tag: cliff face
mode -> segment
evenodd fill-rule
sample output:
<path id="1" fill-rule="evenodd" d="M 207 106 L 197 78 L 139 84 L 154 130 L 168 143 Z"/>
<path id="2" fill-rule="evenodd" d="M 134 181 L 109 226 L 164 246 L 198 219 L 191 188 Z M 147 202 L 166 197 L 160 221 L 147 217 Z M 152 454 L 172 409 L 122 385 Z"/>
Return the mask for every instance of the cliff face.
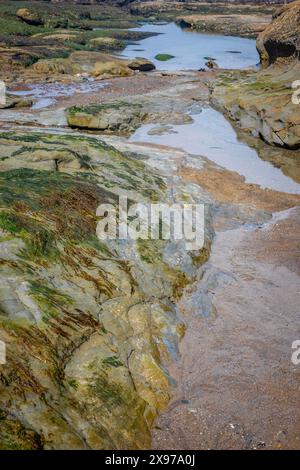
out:
<path id="1" fill-rule="evenodd" d="M 299 60 L 300 56 L 300 1 L 298 0 L 288 5 L 286 5 L 275 13 L 272 23 L 258 36 L 257 43 L 257 47 L 261 57 L 262 66 L 266 67 L 276 62 L 285 61 L 290 61 Z"/>

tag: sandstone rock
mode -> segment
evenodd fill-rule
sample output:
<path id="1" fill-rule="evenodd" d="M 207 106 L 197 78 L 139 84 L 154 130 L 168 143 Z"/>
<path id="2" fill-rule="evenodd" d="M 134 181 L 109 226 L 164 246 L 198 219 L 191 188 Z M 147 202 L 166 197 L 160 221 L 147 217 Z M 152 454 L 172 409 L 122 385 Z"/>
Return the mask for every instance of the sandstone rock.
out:
<path id="1" fill-rule="evenodd" d="M 136 104 L 129 105 L 128 103 L 117 102 L 113 102 L 102 105 L 98 105 L 83 107 L 72 107 L 67 110 L 67 119 L 69 126 L 78 128 L 93 129 L 104 131 L 114 131 L 120 133 L 129 133 L 135 130 L 141 123 L 146 116 L 140 105 Z"/>
<path id="2" fill-rule="evenodd" d="M 279 62 L 283 60 L 290 61 L 299 60 L 300 56 L 300 0 L 298 0 L 283 7 L 277 11 L 271 24 L 267 26 L 265 30 L 257 37 L 257 46 L 261 59 L 262 65 L 266 67 L 276 62 Z"/>
<path id="3" fill-rule="evenodd" d="M 194 14 L 177 18 L 176 22 L 183 27 L 188 27 L 199 31 L 208 32 L 213 32 L 226 35 L 234 35 L 248 37 L 256 37 L 258 33 L 264 30 L 271 20 L 271 16 L 267 15 L 232 14 L 231 13 L 227 15 L 221 14 L 212 14 L 204 15 Z"/>
<path id="4" fill-rule="evenodd" d="M 132 158 L 107 145 L 98 138 L 25 131 L 0 134 L 0 153 L 3 158 L 0 175 L 0 281 L 0 336 L 7 346 L 7 364 L 1 366 L 0 397 L 1 416 L 0 449 L 43 449 L 144 449 L 150 447 L 150 429 L 158 411 L 166 407 L 170 394 L 170 384 L 161 362 L 162 356 L 166 361 L 176 350 L 184 326 L 179 322 L 172 300 L 178 288 L 178 279 L 182 273 L 165 262 L 163 252 L 166 241 L 141 245 L 139 241 L 117 242 L 99 241 L 96 236 L 96 209 L 99 204 L 118 203 L 117 195 L 122 191 L 133 201 L 167 200 L 166 184 L 157 172 L 148 167 L 138 158 Z M 167 300 L 155 300 L 162 286 Z"/>
<path id="5" fill-rule="evenodd" d="M 147 59 L 138 57 L 134 59 L 127 64 L 129 68 L 133 70 L 137 70 L 145 72 L 153 70 L 156 68 L 154 64 L 150 61 Z"/>
<path id="6" fill-rule="evenodd" d="M 257 47 L 261 57 L 262 64 L 265 69 L 257 73 L 253 72 L 242 76 L 238 73 L 232 80 L 228 77 L 224 84 L 217 84 L 213 93 L 213 98 L 238 125 L 243 129 L 261 137 L 268 144 L 293 150 L 300 149 L 300 120 L 299 105 L 294 103 L 292 99 L 293 93 L 292 85 L 299 80 L 300 72 L 299 54 L 300 50 L 300 1 L 298 0 L 285 6 L 276 12 L 273 21 L 257 39 Z M 276 66 L 266 68 L 272 64 Z"/>
<path id="7" fill-rule="evenodd" d="M 127 101 L 117 100 L 97 105 L 90 105 L 81 107 L 75 106 L 67 109 L 67 122 L 72 127 L 92 129 L 97 129 L 102 131 L 113 132 L 122 135 L 127 135 L 133 132 L 144 123 L 157 123 L 161 124 L 166 123 L 173 125 L 184 124 L 194 122 L 189 112 L 190 108 L 184 100 L 178 100 L 175 104 L 160 96 L 155 99 L 152 95 L 150 100 L 146 95 L 146 97 L 126 99 Z"/>
<path id="8" fill-rule="evenodd" d="M 104 79 L 115 76 L 129 76 L 133 75 L 134 72 L 124 63 L 120 61 L 108 61 L 106 62 L 96 62 L 94 66 L 94 68 L 91 74 L 95 77 Z"/>
<path id="9" fill-rule="evenodd" d="M 23 21 L 31 25 L 38 26 L 36 25 L 41 25 L 43 24 L 43 20 L 40 18 L 38 14 L 26 8 L 20 8 L 22 9 L 18 9 L 16 13 L 17 17 L 21 19 Z"/>

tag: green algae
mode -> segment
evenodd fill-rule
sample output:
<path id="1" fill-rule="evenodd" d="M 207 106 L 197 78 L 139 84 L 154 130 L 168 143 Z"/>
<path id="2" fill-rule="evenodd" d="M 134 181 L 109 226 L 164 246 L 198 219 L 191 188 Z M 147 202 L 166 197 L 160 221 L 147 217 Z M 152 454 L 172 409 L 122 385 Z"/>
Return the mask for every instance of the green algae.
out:
<path id="1" fill-rule="evenodd" d="M 106 358 L 102 361 L 103 365 L 111 367 L 120 367 L 125 365 L 119 360 L 117 356 L 111 356 Z"/>
<path id="2" fill-rule="evenodd" d="M 161 61 L 168 61 L 174 58 L 175 58 L 175 56 L 168 54 L 164 54 L 160 53 L 162 54 L 157 54 L 155 57 L 156 60 Z"/>
<path id="3" fill-rule="evenodd" d="M 1 211 L 3 212 L 0 212 L 0 227 L 5 230 L 11 233 L 18 233 L 22 230 L 22 226 L 18 217 L 13 213 L 5 211 Z"/>
<path id="4" fill-rule="evenodd" d="M 46 320 L 52 317 L 56 317 L 61 315 L 63 309 L 68 307 L 68 306 L 72 305 L 72 301 L 71 297 L 52 287 L 48 287 L 43 283 L 36 281 L 30 281 L 29 293 L 31 297 L 35 300 L 41 310 L 43 314 L 43 319 Z"/>
<path id="5" fill-rule="evenodd" d="M 106 407 L 110 410 L 114 408 L 123 404 L 125 400 L 124 391 L 120 384 L 109 381 L 108 377 L 104 372 L 96 378 L 93 383 L 89 384 L 89 389 L 91 393 L 96 395 L 104 403 Z"/>
<path id="6" fill-rule="evenodd" d="M 122 101 L 118 101 L 116 102 L 106 103 L 94 105 L 82 106 L 75 106 L 68 108 L 67 112 L 71 116 L 73 116 L 79 113 L 89 114 L 92 115 L 96 115 L 106 110 L 119 110 L 123 108 L 128 108 L 129 104 L 129 103 Z M 130 107 L 132 108 L 133 107 L 138 109 L 143 107 L 142 106 L 142 105 L 138 103 L 130 103 Z"/>

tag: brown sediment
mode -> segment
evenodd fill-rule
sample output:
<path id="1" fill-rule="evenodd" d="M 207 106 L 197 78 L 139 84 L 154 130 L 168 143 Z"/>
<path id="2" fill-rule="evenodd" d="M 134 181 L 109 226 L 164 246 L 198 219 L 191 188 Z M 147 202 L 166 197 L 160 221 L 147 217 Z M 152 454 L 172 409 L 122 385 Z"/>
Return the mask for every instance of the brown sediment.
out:
<path id="1" fill-rule="evenodd" d="M 180 347 L 181 357 L 180 364 L 173 367 L 172 373 L 177 381 L 175 395 L 167 411 L 158 420 L 153 436 L 153 448 L 159 449 L 299 449 L 300 439 L 299 382 L 300 369 L 291 362 L 292 342 L 299 338 L 299 315 L 300 249 L 297 234 L 299 230 L 300 212 L 299 207 L 276 216 L 261 229 L 250 230 L 240 228 L 219 233 L 213 245 L 211 258 L 203 279 L 187 290 L 180 303 L 180 311 L 189 326 Z"/>
<path id="2" fill-rule="evenodd" d="M 47 107 L 47 109 L 52 109 L 72 106 L 74 105 L 83 106 L 91 103 L 95 104 L 114 99 L 125 95 L 126 96 L 131 94 L 136 95 L 140 95 L 170 86 L 170 77 L 159 74 L 142 74 L 137 74 L 127 79 L 127 77 L 117 77 L 113 79 L 103 81 L 103 88 L 99 88 L 96 92 L 83 93 L 79 91 L 71 96 L 64 96 L 58 97 L 57 101 L 52 106 Z M 19 84 L 13 87 L 13 90 L 19 91 L 26 89 L 26 85 Z M 32 113 L 38 114 L 41 110 L 31 110 Z M 75 80 L 70 80 L 65 83 L 72 83 L 76 84 Z"/>
<path id="3" fill-rule="evenodd" d="M 245 183 L 244 177 L 236 173 L 217 167 L 211 163 L 207 163 L 201 171 L 188 168 L 183 168 L 180 173 L 184 180 L 199 184 L 204 189 L 210 192 L 218 202 L 227 203 L 249 204 L 261 209 L 273 212 L 288 209 L 300 203 L 300 196 L 295 194 L 291 194 L 279 192 L 268 189 L 264 189 L 257 185 Z"/>

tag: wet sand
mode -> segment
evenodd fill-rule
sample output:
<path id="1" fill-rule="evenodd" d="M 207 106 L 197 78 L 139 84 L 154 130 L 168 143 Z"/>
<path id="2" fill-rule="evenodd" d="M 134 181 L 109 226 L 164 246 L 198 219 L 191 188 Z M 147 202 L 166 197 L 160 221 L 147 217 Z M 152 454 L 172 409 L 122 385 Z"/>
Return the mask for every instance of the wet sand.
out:
<path id="1" fill-rule="evenodd" d="M 168 409 L 160 418 L 153 433 L 153 449 L 294 449 L 300 446 L 300 419 L 299 394 L 300 366 L 296 366 L 291 362 L 292 342 L 300 338 L 299 302 L 300 294 L 300 245 L 299 241 L 300 207 L 276 214 L 271 221 L 250 230 L 244 227 L 218 232 L 212 248 L 212 253 L 203 277 L 193 286 L 187 289 L 179 304 L 180 310 L 188 326 L 186 334 L 180 346 L 181 360 L 173 366 L 171 372 L 177 383 L 173 399 Z"/>

